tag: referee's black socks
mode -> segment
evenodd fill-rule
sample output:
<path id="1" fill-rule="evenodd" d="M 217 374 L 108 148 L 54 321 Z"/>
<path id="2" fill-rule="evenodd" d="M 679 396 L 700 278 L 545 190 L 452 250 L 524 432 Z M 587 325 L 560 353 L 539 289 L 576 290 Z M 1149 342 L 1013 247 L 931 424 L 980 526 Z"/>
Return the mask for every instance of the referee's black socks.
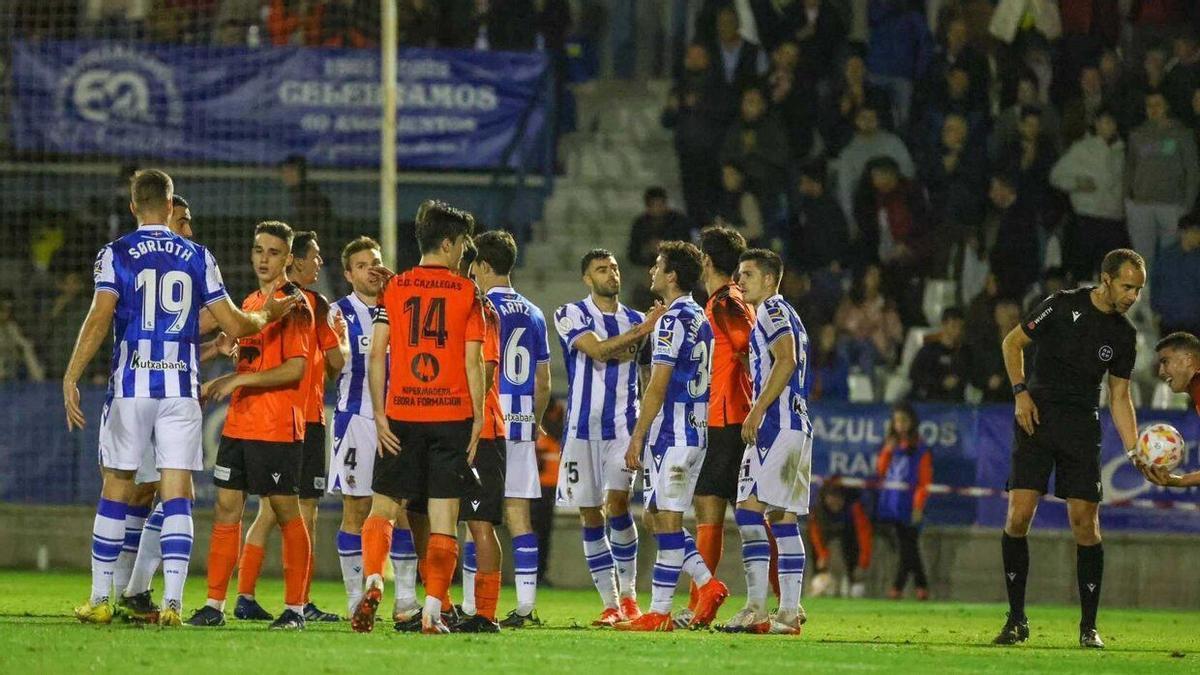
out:
<path id="1" fill-rule="evenodd" d="M 1077 545 L 1077 578 L 1081 609 L 1081 619 L 1080 626 L 1081 630 L 1095 628 L 1103 575 L 1104 557 L 1102 542 L 1091 546 Z"/>
<path id="2" fill-rule="evenodd" d="M 1010 607 L 1010 621 L 1019 621 L 1025 619 L 1025 605 L 1026 583 L 1029 567 L 1029 551 L 1027 537 L 1012 537 L 1005 531 L 1002 536 L 1002 553 L 1007 593 Z"/>

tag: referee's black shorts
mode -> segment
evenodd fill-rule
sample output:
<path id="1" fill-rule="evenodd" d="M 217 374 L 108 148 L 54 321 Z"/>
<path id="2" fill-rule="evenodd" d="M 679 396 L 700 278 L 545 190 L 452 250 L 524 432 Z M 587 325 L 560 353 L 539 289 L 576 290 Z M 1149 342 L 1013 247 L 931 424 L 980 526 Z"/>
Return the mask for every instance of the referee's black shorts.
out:
<path id="1" fill-rule="evenodd" d="M 469 479 L 465 494 L 460 503 L 459 521 L 484 521 L 499 526 L 503 521 L 506 462 L 506 452 L 505 439 L 480 439 L 477 448 L 474 466 L 480 479 L 476 481 L 473 473 Z"/>
<path id="2" fill-rule="evenodd" d="M 397 455 L 386 451 L 374 461 L 373 492 L 398 500 L 406 499 L 412 501 L 447 498 L 461 499 L 465 493 L 469 471 L 467 463 L 467 447 L 470 440 L 472 420 L 444 422 L 411 422 L 388 419 L 389 426 L 400 442 L 401 450 Z"/>
<path id="3" fill-rule="evenodd" d="M 1039 421 L 1031 437 L 1014 421 L 1014 444 L 1011 473 L 1007 483 L 1007 490 L 1020 489 L 1035 490 L 1042 494 L 1047 493 L 1050 475 L 1054 474 L 1055 487 L 1054 494 L 1061 499 L 1076 499 L 1099 503 L 1102 497 L 1101 462 L 1101 430 L 1097 412 L 1093 410 L 1054 406 L 1042 403 L 1038 405 Z"/>
<path id="4" fill-rule="evenodd" d="M 736 502 L 740 467 L 746 446 L 741 437 L 742 424 L 732 424 L 720 427 L 710 427 L 707 431 L 708 445 L 694 492 L 695 496 L 711 496 L 723 498 L 731 502 Z"/>

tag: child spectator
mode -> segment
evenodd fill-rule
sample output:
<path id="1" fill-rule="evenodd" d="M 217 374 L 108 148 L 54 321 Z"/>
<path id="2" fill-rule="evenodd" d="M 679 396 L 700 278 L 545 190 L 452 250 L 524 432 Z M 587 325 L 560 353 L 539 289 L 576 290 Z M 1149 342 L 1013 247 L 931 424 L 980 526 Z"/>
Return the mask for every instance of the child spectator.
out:
<path id="1" fill-rule="evenodd" d="M 830 546 L 835 542 L 839 542 L 844 563 L 846 595 L 857 598 L 865 595 L 865 584 L 863 578 L 871 562 L 874 529 L 861 502 L 859 491 L 847 489 L 841 485 L 840 476 L 833 476 L 820 488 L 816 505 L 808 520 L 808 535 L 815 557 L 815 575 L 812 583 L 814 595 L 820 596 L 832 591 L 831 556 Z"/>
<path id="2" fill-rule="evenodd" d="M 878 458 L 878 476 L 881 481 L 876 514 L 878 522 L 892 524 L 898 541 L 900 557 L 896 575 L 888 594 L 889 598 L 900 599 L 910 575 L 913 576 L 917 600 L 929 599 L 928 581 L 919 549 L 919 535 L 928 494 L 928 487 L 933 481 L 932 453 L 921 441 L 919 434 L 919 418 L 909 403 L 902 402 L 894 405 L 884 445 Z"/>

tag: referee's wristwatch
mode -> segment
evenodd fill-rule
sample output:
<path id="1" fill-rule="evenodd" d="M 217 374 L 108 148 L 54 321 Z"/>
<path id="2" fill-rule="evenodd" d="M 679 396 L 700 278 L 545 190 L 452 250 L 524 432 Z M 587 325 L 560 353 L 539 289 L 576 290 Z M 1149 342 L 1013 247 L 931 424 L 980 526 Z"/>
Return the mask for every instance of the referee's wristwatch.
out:
<path id="1" fill-rule="evenodd" d="M 1029 391 L 1027 386 L 1024 382 L 1012 385 L 1012 392 L 1014 397 L 1024 392 Z"/>

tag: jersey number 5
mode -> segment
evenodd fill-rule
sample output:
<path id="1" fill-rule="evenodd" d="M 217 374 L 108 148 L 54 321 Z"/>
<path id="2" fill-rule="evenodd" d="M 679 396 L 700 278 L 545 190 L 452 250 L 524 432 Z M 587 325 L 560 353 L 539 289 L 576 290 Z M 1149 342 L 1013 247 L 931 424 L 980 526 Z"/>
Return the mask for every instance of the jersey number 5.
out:
<path id="1" fill-rule="evenodd" d="M 187 323 L 192 305 L 192 279 L 187 273 L 179 270 L 167 271 L 159 281 L 157 269 L 147 268 L 139 272 L 136 278 L 136 289 L 142 293 L 142 330 L 155 332 L 158 308 L 174 317 L 166 333 L 180 333 Z"/>

